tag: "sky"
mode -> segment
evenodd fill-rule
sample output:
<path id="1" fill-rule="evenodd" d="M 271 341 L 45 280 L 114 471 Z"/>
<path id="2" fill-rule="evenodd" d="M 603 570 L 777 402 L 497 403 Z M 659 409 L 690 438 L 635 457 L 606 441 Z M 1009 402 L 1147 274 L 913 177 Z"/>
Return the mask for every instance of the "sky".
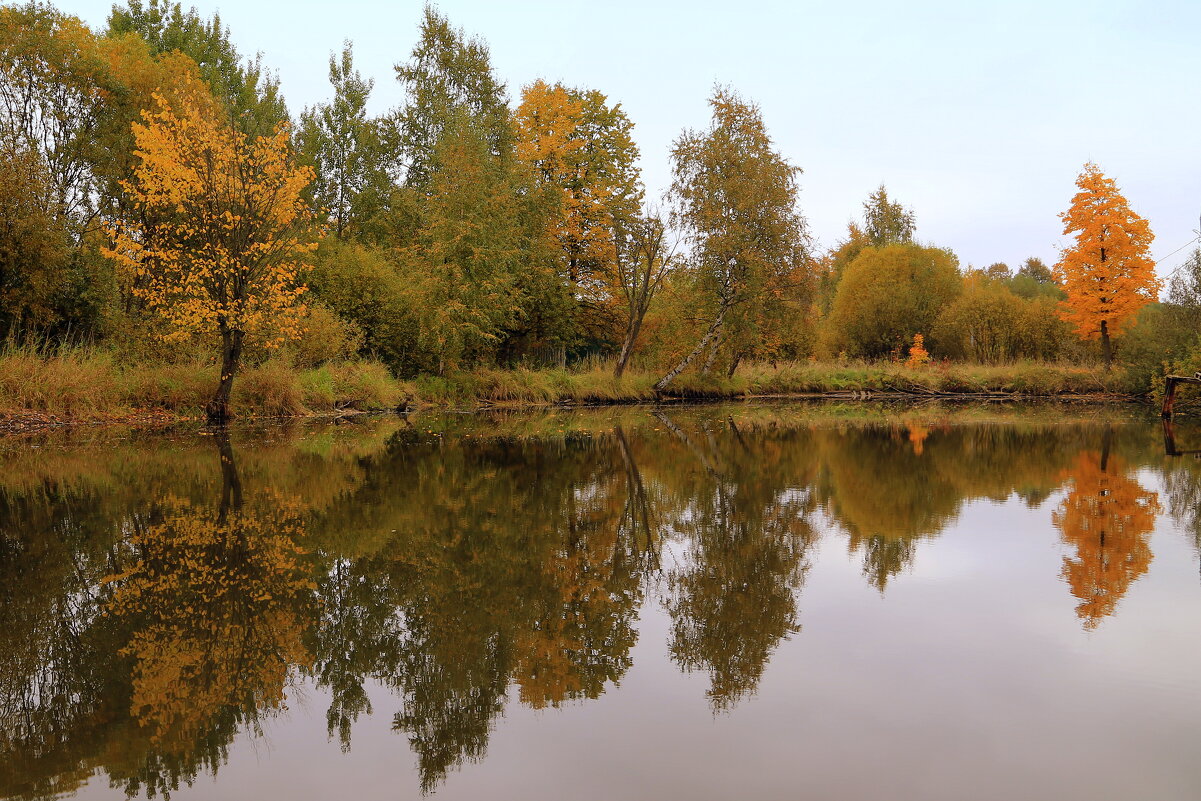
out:
<path id="1" fill-rule="evenodd" d="M 489 43 L 495 71 L 516 104 L 522 87 L 538 79 L 602 91 L 634 121 L 648 197 L 657 198 L 670 182 L 669 148 L 682 129 L 707 126 L 707 99 L 716 84 L 730 86 L 758 104 L 779 150 L 803 171 L 800 204 L 819 247 L 835 246 L 871 191 L 880 185 L 916 213 L 918 239 L 954 250 L 963 265 L 982 267 L 1000 261 L 1015 267 L 1031 255 L 1053 264 L 1066 240 L 1058 215 L 1069 205 L 1081 167 L 1090 159 L 1116 181 L 1136 212 L 1150 220 L 1161 275 L 1182 263 L 1192 248 L 1168 255 L 1195 238 L 1201 214 L 1201 46 L 1201 1 L 928 2 L 817 2 L 608 0 L 598 4 L 559 0 L 441 0 L 436 5 L 455 25 Z M 371 110 L 379 113 L 403 101 L 392 66 L 406 59 L 417 39 L 422 0 L 194 1 L 205 17 L 218 10 L 243 54 L 261 52 L 265 65 L 277 72 L 292 113 L 329 98 L 328 57 L 350 39 L 360 71 L 376 81 Z M 57 0 L 56 7 L 102 29 L 112 0 Z"/>

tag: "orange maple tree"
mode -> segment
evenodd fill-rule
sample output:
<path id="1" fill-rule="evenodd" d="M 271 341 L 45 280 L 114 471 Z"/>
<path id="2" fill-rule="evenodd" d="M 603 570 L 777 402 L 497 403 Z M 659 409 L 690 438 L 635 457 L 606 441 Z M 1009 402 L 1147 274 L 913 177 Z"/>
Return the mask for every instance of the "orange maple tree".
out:
<path id="1" fill-rule="evenodd" d="M 138 160 L 131 180 L 122 183 L 130 205 L 129 213 L 109 227 L 113 245 L 104 251 L 128 277 L 134 292 L 171 324 L 171 338 L 218 332 L 223 340 L 220 384 L 206 411 L 213 422 L 230 418 L 229 396 L 247 336 L 256 338 L 268 348 L 298 333 L 304 308 L 297 301 L 306 289 L 299 279 L 304 259 L 316 246 L 309 235 L 311 214 L 302 193 L 313 178 L 312 170 L 292 163 L 288 128 L 282 124 L 271 134 L 250 139 L 222 119 L 204 85 L 193 79 L 174 104 L 155 93 L 156 111 L 144 112 L 145 123 L 132 125 Z"/>
<path id="2" fill-rule="evenodd" d="M 1081 339 L 1100 339 L 1106 368 L 1111 366 L 1113 357 L 1111 337 L 1120 335 L 1141 308 L 1157 298 L 1161 283 L 1154 273 L 1154 262 L 1148 255 L 1154 237 L 1147 222 L 1132 210 L 1112 179 L 1106 177 L 1096 165 L 1087 163 L 1076 182 L 1079 189 L 1068 210 L 1060 215 L 1064 223 L 1064 235 L 1075 235 L 1075 243 L 1063 252 L 1056 268 L 1057 277 L 1067 294 L 1059 312 L 1062 319 L 1073 325 Z"/>

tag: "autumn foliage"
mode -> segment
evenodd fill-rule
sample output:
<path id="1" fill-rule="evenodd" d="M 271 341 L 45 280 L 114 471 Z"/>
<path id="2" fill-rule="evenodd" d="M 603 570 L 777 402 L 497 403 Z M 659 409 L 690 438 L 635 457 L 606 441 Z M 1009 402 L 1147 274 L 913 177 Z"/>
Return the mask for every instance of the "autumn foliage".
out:
<path id="1" fill-rule="evenodd" d="M 1096 628 L 1102 618 L 1112 614 L 1132 583 L 1147 571 L 1151 558 L 1148 538 L 1160 509 L 1157 493 L 1146 490 L 1132 477 L 1122 460 L 1103 451 L 1082 452 L 1068 476 L 1072 483 L 1070 492 L 1052 518 L 1067 543 L 1076 549 L 1075 557 L 1065 557 L 1062 575 L 1079 601 L 1075 611 L 1087 629 Z"/>
<path id="2" fill-rule="evenodd" d="M 930 355 L 924 345 L 924 336 L 918 332 L 913 338 L 912 344 L 909 348 L 906 362 L 906 366 L 910 368 L 915 368 L 930 362 Z"/>
<path id="3" fill-rule="evenodd" d="M 311 215 L 302 193 L 312 179 L 312 169 L 292 164 L 288 129 L 281 124 L 272 134 L 252 138 L 224 123 L 199 84 L 174 106 L 157 94 L 157 110 L 145 113 L 145 123 L 132 126 L 139 160 L 131 179 L 123 184 L 133 210 L 111 227 L 112 245 L 105 251 L 128 276 L 136 295 L 172 324 L 168 337 L 182 337 L 194 333 L 220 333 L 223 343 L 222 380 L 210 408 L 210 418 L 228 418 L 229 389 L 247 336 L 256 337 L 267 347 L 297 333 L 302 310 L 298 300 L 306 289 L 299 279 L 305 257 L 315 247 L 305 233 Z"/>
<path id="4" fill-rule="evenodd" d="M 1124 336 L 1121 357 L 1130 368 L 1112 386 L 1140 392 L 1165 368 L 1195 362 L 1198 279 L 1150 308 L 1159 286 L 1147 253 L 1150 230 L 1096 165 L 1086 165 L 1063 229 L 1075 239 L 1053 274 L 1037 257 L 1012 267 L 989 257 L 978 270 L 945 248 L 917 239 L 917 214 L 880 183 L 841 242 L 820 253 L 809 233 L 802 181 L 805 153 L 790 151 L 767 123 L 771 113 L 731 87 L 714 87 L 709 125 L 681 131 L 669 151 L 670 185 L 659 199 L 644 189 L 634 122 L 621 102 L 593 88 L 536 80 L 515 96 L 494 68 L 487 44 L 429 6 L 421 14 L 416 46 L 394 69 L 400 97 L 394 107 L 372 111 L 376 78 L 359 73 L 350 41 L 329 59 L 329 100 L 289 112 L 269 69 L 237 52 L 227 26 L 169 0 L 117 4 L 102 31 L 36 0 L 0 8 L 0 196 L 9 201 L 0 212 L 0 340 L 52 345 L 93 343 L 120 368 L 189 367 L 196 387 L 221 376 L 208 408 L 213 421 L 229 417 L 231 386 L 242 365 L 268 356 L 289 370 L 345 360 L 379 361 L 395 384 L 410 379 L 430 387 L 474 386 L 492 369 L 613 373 L 605 394 L 622 399 L 669 393 L 724 394 L 769 362 L 774 373 L 803 361 L 904 360 L 916 333 L 932 359 L 998 364 L 1031 361 L 1094 362 L 1094 338 L 1107 364 L 1113 360 L 1112 337 Z M 138 402 L 159 405 L 158 381 Z M 327 244 L 313 249 L 318 228 L 327 228 Z"/>
<path id="5" fill-rule="evenodd" d="M 1077 180 L 1078 190 L 1068 211 L 1061 214 L 1065 235 L 1075 236 L 1075 243 L 1063 252 L 1056 269 L 1060 281 L 1068 296 L 1060 311 L 1061 317 L 1072 325 L 1081 339 L 1101 339 L 1106 365 L 1112 361 L 1110 338 L 1119 335 L 1130 325 L 1139 309 L 1157 298 L 1161 283 L 1154 273 L 1155 264 L 1148 254 L 1153 235 L 1147 222 L 1132 210 L 1112 179 L 1106 177 L 1094 163 L 1087 163 Z"/>

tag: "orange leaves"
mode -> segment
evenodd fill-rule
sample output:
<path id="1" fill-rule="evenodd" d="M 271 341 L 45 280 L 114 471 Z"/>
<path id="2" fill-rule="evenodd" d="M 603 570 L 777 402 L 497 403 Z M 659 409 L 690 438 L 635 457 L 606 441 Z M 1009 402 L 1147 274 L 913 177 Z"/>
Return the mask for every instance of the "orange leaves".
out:
<path id="1" fill-rule="evenodd" d="M 924 338 L 922 334 L 918 333 L 913 336 L 912 344 L 908 352 L 908 358 L 905 364 L 907 368 L 914 369 L 929 362 L 930 360 L 930 354 L 924 347 Z"/>
<path id="2" fill-rule="evenodd" d="M 1082 339 L 1094 339 L 1120 333 L 1132 320 L 1139 309 L 1156 299 L 1161 286 L 1148 252 L 1153 236 L 1147 221 L 1131 210 L 1112 179 L 1105 177 L 1096 164 L 1088 163 L 1076 181 L 1079 189 L 1067 211 L 1060 215 L 1064 223 L 1064 233 L 1074 235 L 1076 242 L 1063 252 L 1056 267 L 1057 277 L 1068 295 L 1060 310 L 1061 318 L 1072 324 Z"/>
<path id="3" fill-rule="evenodd" d="M 573 99 L 562 85 L 552 87 L 540 80 L 525 89 L 522 102 L 514 116 L 518 137 L 516 149 L 519 158 L 541 170 L 551 179 L 569 180 L 579 178 L 578 166 L 571 163 L 570 154 L 580 150 L 584 143 L 577 137 L 583 105 Z"/>
<path id="4" fill-rule="evenodd" d="M 1094 629 L 1102 618 L 1111 614 L 1132 583 L 1147 571 L 1152 556 L 1146 537 L 1151 531 L 1160 508 L 1157 494 L 1146 490 L 1131 476 L 1119 458 L 1095 451 L 1082 453 L 1070 474 L 1072 489 L 1052 519 L 1066 542 L 1076 548 L 1076 558 L 1065 558 L 1062 575 L 1070 585 L 1072 593 L 1080 602 L 1075 610 L 1087 629 Z"/>
<path id="5" fill-rule="evenodd" d="M 251 139 L 223 122 L 206 90 L 195 78 L 188 78 L 174 103 L 155 93 L 156 110 L 143 113 L 145 123 L 133 125 L 138 162 L 124 188 L 134 211 L 110 227 L 112 246 L 104 251 L 126 276 L 134 292 L 173 324 L 172 337 L 219 328 L 259 334 L 268 345 L 296 333 L 303 310 L 296 301 L 305 290 L 298 279 L 306 256 L 316 245 L 303 237 L 311 215 L 301 193 L 313 178 L 311 168 L 293 166 L 287 129 L 281 125 L 272 134 Z"/>

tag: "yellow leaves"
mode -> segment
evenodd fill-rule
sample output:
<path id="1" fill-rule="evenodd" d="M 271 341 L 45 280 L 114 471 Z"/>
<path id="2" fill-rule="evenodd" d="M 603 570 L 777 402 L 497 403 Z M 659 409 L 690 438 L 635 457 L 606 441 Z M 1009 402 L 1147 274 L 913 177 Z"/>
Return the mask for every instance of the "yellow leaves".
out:
<path id="1" fill-rule="evenodd" d="M 135 293 L 174 325 L 173 337 L 220 327 L 266 337 L 268 345 L 296 333 L 304 311 L 296 302 L 305 289 L 298 278 L 316 244 L 307 237 L 310 212 L 301 194 L 314 177 L 311 168 L 293 166 L 286 126 L 252 140 L 217 117 L 205 87 L 194 79 L 185 79 L 185 88 L 173 102 L 156 92 L 156 110 L 144 112 L 144 123 L 133 125 L 138 160 L 132 179 L 123 185 L 134 211 L 108 228 L 111 244 L 103 253 L 114 261 Z"/>
<path id="2" fill-rule="evenodd" d="M 275 501 L 269 494 L 256 511 L 235 511 L 225 516 L 176 498 L 166 499 L 160 522 L 134 534 L 133 542 L 141 558 L 132 568 L 107 580 L 115 586 L 108 612 L 135 623 L 136 630 L 124 652 L 135 660 L 132 711 L 156 742 L 189 742 L 223 711 L 253 695 L 264 709 L 281 704 L 286 677 L 292 666 L 311 661 L 302 640 L 313 584 L 297 542 L 302 532 L 299 505 Z"/>
<path id="3" fill-rule="evenodd" d="M 601 306 L 614 300 L 618 291 L 614 277 L 616 256 L 613 223 L 631 215 L 637 202 L 637 170 L 632 164 L 637 152 L 628 136 L 630 125 L 618 108 L 606 108 L 603 94 L 583 93 L 538 81 L 524 89 L 522 102 L 515 114 L 518 157 L 534 169 L 541 183 L 553 189 L 559 200 L 560 211 L 551 224 L 549 232 L 561 252 L 562 264 L 560 271 L 579 293 Z"/>

